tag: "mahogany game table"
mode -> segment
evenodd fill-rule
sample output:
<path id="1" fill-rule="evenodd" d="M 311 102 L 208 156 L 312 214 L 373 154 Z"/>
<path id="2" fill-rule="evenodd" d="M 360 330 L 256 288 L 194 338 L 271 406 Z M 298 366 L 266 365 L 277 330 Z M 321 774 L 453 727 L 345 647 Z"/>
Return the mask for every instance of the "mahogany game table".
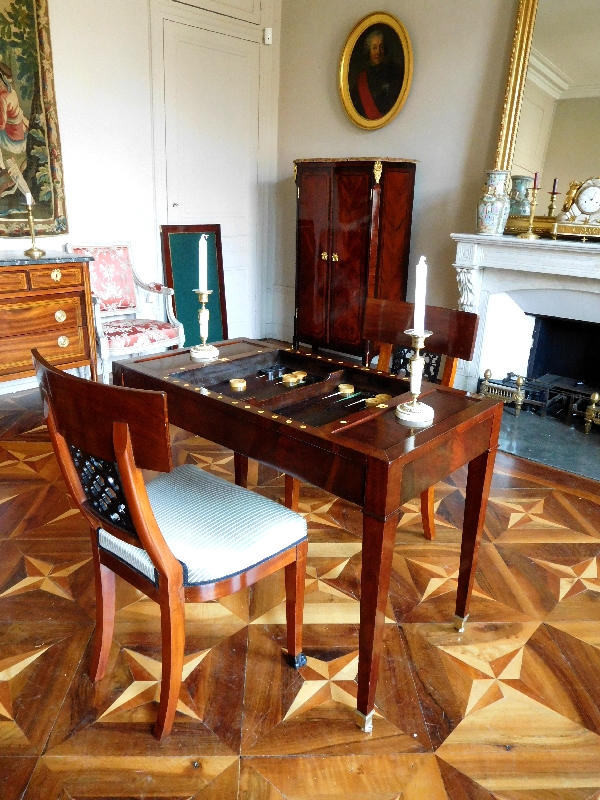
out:
<path id="1" fill-rule="evenodd" d="M 252 458 L 360 506 L 363 513 L 363 538 L 360 613 L 357 710 L 361 728 L 371 731 L 375 694 L 396 531 L 401 506 L 466 463 L 468 470 L 455 621 L 461 630 L 467 617 L 501 422 L 502 402 L 491 398 L 481 399 L 450 388 L 424 383 L 421 398 L 435 409 L 435 420 L 430 427 L 412 430 L 397 421 L 394 407 L 410 398 L 407 379 L 311 353 L 275 348 L 258 341 L 239 339 L 217 343 L 220 359 L 204 364 L 192 361 L 186 349 L 113 364 L 114 383 L 129 387 L 166 391 L 170 423 L 233 450 L 236 454 L 236 482 L 245 485 L 247 458 Z M 302 370 L 307 376 L 301 383 L 287 388 L 281 374 Z M 234 391 L 229 385 L 230 378 L 246 378 L 246 391 Z M 382 393 L 392 397 L 367 408 L 365 399 Z M 344 396 L 337 389 L 340 383 L 352 384 L 354 391 Z"/>

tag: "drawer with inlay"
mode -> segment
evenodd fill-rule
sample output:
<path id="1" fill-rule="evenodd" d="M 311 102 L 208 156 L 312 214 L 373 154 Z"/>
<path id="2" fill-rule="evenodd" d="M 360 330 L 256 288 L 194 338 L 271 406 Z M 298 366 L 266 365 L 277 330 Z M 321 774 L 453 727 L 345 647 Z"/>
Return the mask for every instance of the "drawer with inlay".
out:
<path id="1" fill-rule="evenodd" d="M 82 325 L 82 298 L 79 294 L 51 299 L 24 300 L 4 303 L 0 305 L 0 337 L 21 335 L 30 333 L 34 330 L 42 331 L 46 330 L 59 329 L 65 326 L 72 327 L 78 327 Z"/>
<path id="2" fill-rule="evenodd" d="M 66 286 L 79 286 L 83 285 L 83 280 L 82 269 L 76 266 L 62 267 L 49 265 L 44 268 L 34 269 L 29 269 L 29 274 L 30 284 L 32 289 L 54 289 Z"/>
<path id="3" fill-rule="evenodd" d="M 27 273 L 24 271 L 0 271 L 0 293 L 11 292 L 17 292 L 27 290 L 28 286 L 27 281 Z"/>
<path id="4" fill-rule="evenodd" d="M 89 347 L 86 347 L 87 333 L 85 328 L 74 326 L 68 326 L 60 330 L 37 332 L 26 335 L 0 338 L 0 374 L 12 373 L 31 368 L 31 350 L 36 347 L 43 356 L 51 362 L 60 364 L 89 358 Z"/>

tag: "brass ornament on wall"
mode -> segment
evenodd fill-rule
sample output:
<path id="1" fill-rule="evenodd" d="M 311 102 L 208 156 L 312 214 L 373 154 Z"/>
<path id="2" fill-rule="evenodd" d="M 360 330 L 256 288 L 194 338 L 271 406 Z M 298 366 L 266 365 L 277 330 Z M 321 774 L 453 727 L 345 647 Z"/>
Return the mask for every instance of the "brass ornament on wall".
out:
<path id="1" fill-rule="evenodd" d="M 386 125 L 399 113 L 409 94 L 413 70 L 413 55 L 410 39 L 403 24 L 390 14 L 378 12 L 369 15 L 360 20 L 349 35 L 342 52 L 339 70 L 339 90 L 343 106 L 350 119 L 361 128 L 369 130 L 378 129 Z"/>

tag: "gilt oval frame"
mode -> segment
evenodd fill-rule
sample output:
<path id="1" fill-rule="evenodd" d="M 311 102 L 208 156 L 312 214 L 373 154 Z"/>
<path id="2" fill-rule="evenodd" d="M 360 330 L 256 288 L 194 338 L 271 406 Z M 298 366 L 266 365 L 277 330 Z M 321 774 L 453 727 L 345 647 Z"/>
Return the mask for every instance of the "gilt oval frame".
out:
<path id="1" fill-rule="evenodd" d="M 384 127 L 396 117 L 406 101 L 410 90 L 413 72 L 413 53 L 410 38 L 405 27 L 397 18 L 386 12 L 375 12 L 366 16 L 357 23 L 348 36 L 341 55 L 339 70 L 339 90 L 344 110 L 355 125 L 367 130 L 374 130 Z M 375 25 L 385 25 L 391 28 L 398 37 L 404 54 L 404 72 L 402 84 L 398 96 L 391 109 L 381 117 L 376 119 L 369 119 L 361 115 L 356 109 L 352 100 L 349 79 L 350 62 L 358 40 L 366 30 Z"/>

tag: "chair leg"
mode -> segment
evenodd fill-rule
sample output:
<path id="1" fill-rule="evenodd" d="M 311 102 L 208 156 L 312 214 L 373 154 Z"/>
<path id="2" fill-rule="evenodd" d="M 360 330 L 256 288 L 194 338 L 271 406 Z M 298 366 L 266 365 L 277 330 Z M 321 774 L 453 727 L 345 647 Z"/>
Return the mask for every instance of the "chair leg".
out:
<path id="1" fill-rule="evenodd" d="M 285 477 L 285 506 L 290 509 L 297 512 L 299 505 L 300 482 L 298 479 L 286 474 Z"/>
<path id="2" fill-rule="evenodd" d="M 287 641 L 288 658 L 293 666 L 297 669 L 306 664 L 306 658 L 302 651 L 302 632 L 306 566 L 308 543 L 304 541 L 296 547 L 296 560 L 285 567 L 286 607 Z"/>
<path id="3" fill-rule="evenodd" d="M 421 494 L 421 510 L 424 535 L 428 540 L 433 540 L 435 536 L 434 507 L 434 486 L 430 487 Z"/>
<path id="4" fill-rule="evenodd" d="M 157 719 L 153 732 L 154 736 L 159 740 L 169 735 L 171 731 L 179 697 L 182 675 L 185 638 L 185 604 L 182 586 L 170 590 L 166 589 L 160 602 L 161 610 L 162 668 L 161 693 Z"/>
<path id="5" fill-rule="evenodd" d="M 105 565 L 101 564 L 97 544 L 93 541 L 92 545 L 94 561 L 96 596 L 96 628 L 94 640 L 94 646 L 90 671 L 90 677 L 93 682 L 100 681 L 105 675 L 114 631 L 115 609 L 115 574 Z"/>

